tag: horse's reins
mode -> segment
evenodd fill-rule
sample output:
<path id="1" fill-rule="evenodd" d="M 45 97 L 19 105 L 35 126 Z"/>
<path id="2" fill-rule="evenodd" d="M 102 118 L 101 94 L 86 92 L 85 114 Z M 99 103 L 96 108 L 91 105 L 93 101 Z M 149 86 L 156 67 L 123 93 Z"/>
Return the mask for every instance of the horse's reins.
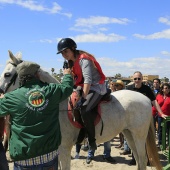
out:
<path id="1" fill-rule="evenodd" d="M 12 84 L 15 85 L 16 79 L 18 75 L 17 72 L 12 76 L 12 77 L 9 84 L 7 86 L 5 90 L 4 89 L 5 94 L 9 88 Z M 17 65 L 13 63 L 9 63 L 16 67 Z"/>

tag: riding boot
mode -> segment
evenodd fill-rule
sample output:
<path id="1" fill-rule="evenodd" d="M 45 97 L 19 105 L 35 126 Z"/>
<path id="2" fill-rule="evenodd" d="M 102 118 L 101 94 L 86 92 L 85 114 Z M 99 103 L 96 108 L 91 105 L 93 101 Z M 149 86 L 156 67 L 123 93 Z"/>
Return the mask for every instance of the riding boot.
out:
<path id="1" fill-rule="evenodd" d="M 83 122 L 84 120 L 84 125 L 86 129 L 88 137 L 89 145 L 89 149 L 94 150 L 98 149 L 97 148 L 96 142 L 94 141 L 96 141 L 95 136 L 95 132 L 94 117 L 93 112 L 89 112 L 91 111 L 87 112 L 84 114 L 82 114 Z"/>

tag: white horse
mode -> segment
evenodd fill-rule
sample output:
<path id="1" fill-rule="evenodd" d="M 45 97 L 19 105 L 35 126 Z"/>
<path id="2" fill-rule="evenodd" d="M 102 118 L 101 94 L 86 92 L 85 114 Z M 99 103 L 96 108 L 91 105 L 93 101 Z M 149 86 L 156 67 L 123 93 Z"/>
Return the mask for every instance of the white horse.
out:
<path id="1" fill-rule="evenodd" d="M 121 90 L 111 94 L 111 101 L 109 102 L 100 104 L 102 114 L 101 115 L 104 126 L 102 135 L 100 135 L 102 124 L 101 120 L 96 126 L 96 142 L 99 143 L 105 142 L 110 140 L 122 131 L 125 136 L 137 162 L 137 170 L 146 170 L 147 159 L 146 156 L 146 151 L 147 149 L 147 154 L 152 165 L 156 167 L 157 170 L 161 170 L 162 168 L 160 163 L 156 146 L 155 141 L 155 137 L 152 119 L 151 108 L 151 102 L 147 97 L 140 93 L 128 90 Z M 59 157 L 61 169 L 66 170 L 70 170 L 71 154 L 71 150 L 77 139 L 80 129 L 74 127 L 70 122 L 67 115 L 67 110 L 68 99 L 60 103 L 60 112 L 59 116 L 62 136 L 62 142 L 59 148 L 60 153 Z M 19 86 L 18 82 L 18 78 L 16 74 L 16 67 L 21 61 L 21 57 L 20 53 L 15 56 L 9 51 L 10 60 L 8 61 L 4 70 L 1 75 L 0 80 L 0 86 L 4 91 L 8 92 L 15 89 Z M 41 80 L 49 83 L 58 81 L 51 76 L 51 75 L 41 69 L 40 68 L 40 72 Z"/>

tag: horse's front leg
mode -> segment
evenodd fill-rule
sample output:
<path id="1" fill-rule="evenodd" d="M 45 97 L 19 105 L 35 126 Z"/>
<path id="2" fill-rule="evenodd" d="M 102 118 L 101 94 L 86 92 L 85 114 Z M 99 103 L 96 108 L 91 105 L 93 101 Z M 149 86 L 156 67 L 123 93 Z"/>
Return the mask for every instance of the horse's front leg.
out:
<path id="1" fill-rule="evenodd" d="M 59 166 L 59 170 L 68 170 L 72 169 L 70 168 L 71 164 L 71 152 L 72 146 L 67 147 L 69 146 L 62 146 L 62 144 L 59 148 L 59 161 L 58 162 Z"/>

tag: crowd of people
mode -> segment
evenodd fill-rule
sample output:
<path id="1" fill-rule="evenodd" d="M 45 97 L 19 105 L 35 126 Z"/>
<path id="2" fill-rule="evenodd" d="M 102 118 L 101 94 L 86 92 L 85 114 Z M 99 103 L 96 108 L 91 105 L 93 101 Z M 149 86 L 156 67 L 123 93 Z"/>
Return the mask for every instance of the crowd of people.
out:
<path id="1" fill-rule="evenodd" d="M 77 45 L 75 41 L 70 38 L 64 38 L 59 41 L 57 48 L 58 50 L 57 54 L 61 54 L 68 63 L 68 66 L 63 68 L 64 76 L 61 84 L 50 84 L 44 83 L 39 80 L 38 69 L 41 67 L 35 63 L 25 61 L 17 65 L 16 70 L 19 77 L 20 87 L 14 91 L 4 94 L 2 90 L 0 93 L 0 114 L 1 118 L 0 121 L 4 122 L 4 116 L 9 115 L 11 116 L 11 126 L 10 145 L 9 149 L 10 155 L 14 162 L 14 170 L 25 170 L 29 169 L 33 170 L 46 168 L 56 170 L 58 169 L 58 148 L 61 143 L 61 137 L 59 117 L 59 103 L 68 97 L 73 92 L 73 86 L 82 86 L 82 95 L 79 100 L 76 107 L 81 108 L 81 115 L 87 135 L 87 143 L 88 153 L 86 163 L 89 164 L 94 159 L 97 146 L 95 136 L 94 114 L 93 110 L 106 93 L 108 87 L 114 96 L 115 91 L 128 89 L 127 90 L 136 91 L 145 95 L 151 100 L 153 115 L 156 129 L 156 122 L 158 122 L 158 145 L 161 145 L 162 135 L 161 121 L 170 115 L 170 85 L 167 83 L 161 84 L 159 79 L 153 79 L 153 88 L 143 83 L 142 74 L 140 71 L 136 71 L 133 76 L 133 84 L 125 87 L 125 84 L 120 80 L 111 80 L 107 86 L 105 83 L 106 78 L 101 67 L 93 55 L 83 50 L 77 50 Z M 3 127 L 1 127 L 0 135 L 0 169 L 5 170 L 9 169 L 2 143 L 3 137 Z M 103 159 L 108 162 L 115 163 L 115 159 L 111 155 L 111 147 L 110 140 L 104 143 Z M 124 151 L 120 155 L 130 154 L 131 152 L 125 137 L 120 132 L 119 136 L 120 144 L 117 148 L 121 148 L 124 147 Z M 75 159 L 79 159 L 81 145 L 77 143 Z M 131 165 L 135 165 L 136 163 L 132 153 Z M 40 99 L 40 103 L 35 103 L 36 98 Z M 2 122 L 0 125 L 5 126 Z"/>

